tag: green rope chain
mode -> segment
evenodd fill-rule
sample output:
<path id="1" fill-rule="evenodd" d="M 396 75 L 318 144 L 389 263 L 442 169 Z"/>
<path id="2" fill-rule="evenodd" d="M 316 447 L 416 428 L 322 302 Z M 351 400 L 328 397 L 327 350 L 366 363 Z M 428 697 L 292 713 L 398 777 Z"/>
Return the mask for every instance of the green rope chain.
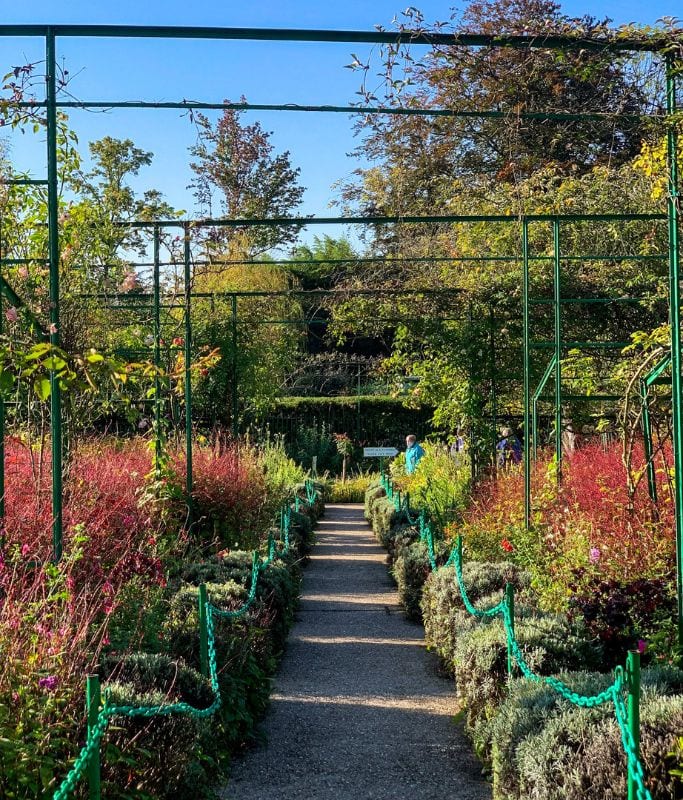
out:
<path id="1" fill-rule="evenodd" d="M 490 618 L 502 615 L 507 643 L 514 659 L 523 675 L 528 679 L 537 683 L 542 681 L 571 703 L 582 708 L 592 708 L 612 701 L 622 740 L 622 744 L 626 755 L 629 776 L 635 781 L 638 800 L 652 800 L 651 794 L 645 785 L 645 777 L 634 740 L 628 724 L 628 716 L 623 696 L 625 683 L 623 667 L 616 667 L 614 682 L 599 694 L 590 696 L 578 694 L 557 678 L 537 675 L 527 663 L 514 633 L 514 623 L 509 606 L 505 598 L 496 605 L 487 609 L 479 609 L 474 606 L 468 597 L 462 573 L 462 547 L 460 537 L 458 544 L 452 549 L 447 561 L 441 568 L 453 566 L 459 591 L 465 608 L 470 614 L 480 618 Z M 432 527 L 423 509 L 420 513 L 419 520 L 420 540 L 427 545 L 431 569 L 435 572 L 438 568 L 435 558 Z M 395 496 L 391 479 L 382 475 L 382 485 L 390 499 Z M 404 514 L 407 509 L 408 503 L 404 507 Z"/>
<path id="2" fill-rule="evenodd" d="M 221 707 L 221 700 L 218 676 L 214 623 L 214 614 L 223 618 L 235 618 L 244 614 L 255 600 L 259 574 L 269 566 L 276 554 L 276 544 L 270 533 L 268 544 L 268 558 L 263 562 L 259 562 L 258 551 L 254 551 L 249 595 L 244 604 L 237 610 L 226 611 L 215 606 L 207 601 L 205 608 L 208 645 L 209 675 L 210 683 L 214 698 L 210 706 L 201 710 L 185 702 L 154 706 L 108 705 L 109 692 L 105 688 L 103 705 L 98 714 L 97 722 L 89 731 L 85 744 L 76 758 L 72 766 L 53 796 L 53 800 L 66 800 L 81 778 L 91 758 L 99 748 L 100 741 L 113 717 L 120 716 L 150 718 L 156 716 L 168 716 L 178 714 L 187 714 L 196 718 L 205 718 L 213 715 Z M 283 539 L 282 555 L 286 554 L 290 547 L 289 537 L 291 524 L 291 504 L 286 504 L 281 514 L 281 524 L 280 528 Z M 305 502 L 311 507 L 320 494 L 311 480 L 307 480 L 305 484 L 306 498 Z"/>

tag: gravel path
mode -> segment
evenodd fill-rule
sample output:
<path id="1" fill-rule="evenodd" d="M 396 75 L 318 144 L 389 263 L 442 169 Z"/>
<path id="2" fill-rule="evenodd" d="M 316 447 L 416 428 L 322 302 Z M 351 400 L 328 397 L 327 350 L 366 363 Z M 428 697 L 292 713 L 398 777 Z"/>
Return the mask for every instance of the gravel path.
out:
<path id="1" fill-rule="evenodd" d="M 369 800 L 490 800 L 492 791 L 452 715 L 457 711 L 452 683 L 438 676 L 436 658 L 424 649 L 421 626 L 407 622 L 401 615 L 397 595 L 388 578 L 382 549 L 376 542 L 358 505 L 327 505 L 326 517 L 319 522 L 311 563 L 306 569 L 298 621 L 291 632 L 288 648 L 275 681 L 271 709 L 263 725 L 268 744 L 247 753 L 244 759 L 234 762 L 231 780 L 220 796 L 226 800 Z"/>

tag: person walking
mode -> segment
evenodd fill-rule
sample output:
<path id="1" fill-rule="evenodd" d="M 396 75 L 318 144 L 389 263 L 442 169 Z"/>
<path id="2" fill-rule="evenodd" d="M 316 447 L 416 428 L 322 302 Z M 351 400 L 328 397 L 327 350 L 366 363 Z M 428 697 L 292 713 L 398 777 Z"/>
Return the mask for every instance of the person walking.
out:
<path id="1" fill-rule="evenodd" d="M 425 452 L 418 442 L 416 436 L 411 434 L 406 437 L 405 469 L 407 474 L 413 474 L 420 460 L 424 456 Z"/>

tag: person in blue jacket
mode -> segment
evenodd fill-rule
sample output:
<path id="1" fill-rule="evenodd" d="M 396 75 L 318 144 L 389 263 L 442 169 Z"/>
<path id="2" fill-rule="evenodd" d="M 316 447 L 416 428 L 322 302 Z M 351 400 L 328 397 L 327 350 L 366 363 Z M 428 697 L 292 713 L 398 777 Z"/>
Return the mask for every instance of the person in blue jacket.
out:
<path id="1" fill-rule="evenodd" d="M 406 451 L 405 455 L 406 473 L 411 474 L 414 472 L 420 460 L 425 453 L 424 449 L 419 444 L 415 435 L 411 434 L 406 437 Z"/>

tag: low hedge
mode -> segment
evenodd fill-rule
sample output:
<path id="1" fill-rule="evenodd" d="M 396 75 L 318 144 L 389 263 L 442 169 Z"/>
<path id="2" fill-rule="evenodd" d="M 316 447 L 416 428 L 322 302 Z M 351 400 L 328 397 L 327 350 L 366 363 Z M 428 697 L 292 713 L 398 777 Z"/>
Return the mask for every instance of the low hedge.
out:
<path id="1" fill-rule="evenodd" d="M 512 682 L 491 726 L 492 756 L 495 797 L 519 800 L 535 797 L 559 800 L 600 800 L 626 797 L 625 760 L 621 738 L 611 702 L 593 709 L 577 708 L 546 685 L 519 679 Z M 674 761 L 670 754 L 683 727 L 683 672 L 673 668 L 645 668 L 641 674 L 641 758 L 648 785 L 654 800 L 673 800 L 681 796 L 681 781 L 670 774 Z M 591 695 L 599 692 L 612 682 L 611 675 L 582 672 L 560 673 L 559 678 L 580 693 Z"/>
<path id="2" fill-rule="evenodd" d="M 420 541 L 409 541 L 401 537 L 406 535 L 399 529 L 393 529 L 398 531 L 398 537 L 394 540 L 398 545 L 395 550 L 395 556 L 391 569 L 391 573 L 397 585 L 401 604 L 408 619 L 420 622 L 422 618 L 421 604 L 424 586 L 431 573 L 431 566 L 427 545 Z M 435 555 L 437 564 L 444 564 L 449 554 L 449 549 L 445 542 L 435 543 Z"/>
<path id="3" fill-rule="evenodd" d="M 426 546 L 418 540 L 416 529 L 401 522 L 383 488 L 375 481 L 365 492 L 365 516 L 388 553 L 388 561 L 407 616 L 424 621 L 426 644 L 437 652 L 445 668 L 454 676 L 466 729 L 477 752 L 493 768 L 493 800 L 615 800 L 626 795 L 626 758 L 611 702 L 593 710 L 574 707 L 547 684 L 522 678 L 510 680 L 507 674 L 507 638 L 501 617 L 479 619 L 464 608 L 453 566 L 431 571 Z M 556 675 L 579 694 L 595 695 L 611 683 L 614 675 L 598 671 L 606 665 L 603 643 L 591 637 L 582 621 L 539 611 L 532 591 L 530 573 L 512 563 L 465 562 L 462 574 L 470 601 L 482 610 L 500 603 L 506 582 L 515 587 L 515 634 L 528 665 L 539 676 Z M 672 668 L 643 669 L 641 712 L 641 759 L 653 800 L 681 800 L 683 787 L 679 776 L 683 760 L 679 740 L 683 725 L 683 672 Z M 449 547 L 437 544 L 437 563 L 444 561 Z"/>
<path id="4" fill-rule="evenodd" d="M 422 601 L 427 644 L 435 649 L 455 679 L 466 729 L 479 756 L 492 766 L 494 800 L 603 800 L 626 795 L 626 763 L 620 734 L 611 702 L 593 710 L 575 707 L 544 682 L 534 682 L 522 677 L 510 681 L 507 675 L 507 638 L 500 617 L 478 619 L 465 610 L 452 566 L 432 573 L 426 581 Z M 586 695 L 597 694 L 612 682 L 614 674 L 598 672 L 605 662 L 602 644 L 590 638 L 585 627 L 563 616 L 543 613 L 534 608 L 528 573 L 512 564 L 469 562 L 463 566 L 463 576 L 470 600 L 480 608 L 492 607 L 502 599 L 502 588 L 508 581 L 516 587 L 515 632 L 527 662 L 537 675 L 556 675 L 573 690 Z M 680 779 L 670 773 L 678 761 L 673 752 L 683 726 L 683 672 L 672 668 L 651 668 L 642 672 L 641 729 L 642 762 L 653 800 L 678 800 L 683 794 Z"/>
<path id="5" fill-rule="evenodd" d="M 319 499 L 311 508 L 304 502 L 297 513 L 292 509 L 289 553 L 260 572 L 254 603 L 244 615 L 233 620 L 214 615 L 214 633 L 222 707 L 205 721 L 186 714 L 136 718 L 116 717 L 110 725 L 103 762 L 104 795 L 152 798 L 207 798 L 216 796 L 211 787 L 225 774 L 231 755 L 251 738 L 256 723 L 268 706 L 272 677 L 292 623 L 299 591 L 302 561 L 311 546 L 314 521 L 325 507 Z M 181 565 L 162 598 L 155 598 L 152 609 L 145 609 L 159 627 L 150 647 L 154 652 L 104 656 L 100 666 L 101 677 L 108 681 L 112 702 L 133 705 L 163 705 L 182 700 L 200 709 L 209 706 L 214 698 L 208 680 L 200 674 L 198 586 L 205 582 L 211 603 L 221 609 L 234 610 L 242 606 L 248 596 L 252 570 L 252 552 L 234 551 Z"/>
<path id="6" fill-rule="evenodd" d="M 450 673 L 454 674 L 455 645 L 458 636 L 478 625 L 478 618 L 472 615 L 465 609 L 457 582 L 454 567 L 450 566 L 430 573 L 424 585 L 421 602 L 421 608 L 425 631 L 426 644 L 437 652 L 444 666 Z M 493 564 L 473 561 L 463 564 L 463 578 L 470 600 L 476 607 L 484 609 L 497 604 L 502 598 L 505 584 L 510 583 L 514 586 L 517 599 L 517 611 L 520 612 L 520 603 L 528 593 L 531 577 L 528 573 L 512 563 L 502 562 Z"/>

